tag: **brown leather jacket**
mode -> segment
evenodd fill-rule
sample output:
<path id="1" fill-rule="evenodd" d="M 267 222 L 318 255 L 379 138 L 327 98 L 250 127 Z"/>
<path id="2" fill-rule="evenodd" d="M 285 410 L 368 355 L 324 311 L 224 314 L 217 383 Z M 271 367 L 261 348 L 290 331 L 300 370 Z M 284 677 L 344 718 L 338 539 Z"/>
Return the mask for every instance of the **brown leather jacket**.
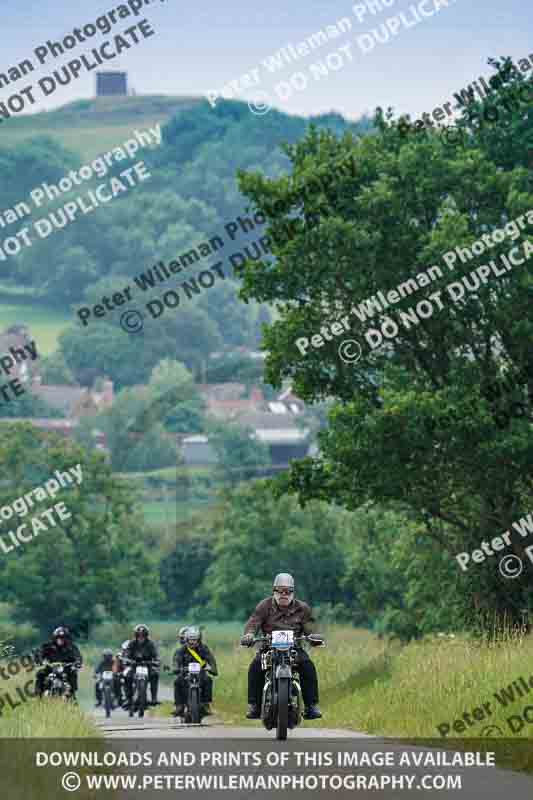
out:
<path id="1" fill-rule="evenodd" d="M 268 597 L 259 603 L 247 622 L 245 628 L 244 633 L 256 634 L 259 630 L 264 634 L 268 634 L 278 630 L 293 630 L 296 636 L 313 633 L 315 620 L 310 606 L 303 602 L 296 599 L 286 608 L 279 608 L 272 597 Z"/>

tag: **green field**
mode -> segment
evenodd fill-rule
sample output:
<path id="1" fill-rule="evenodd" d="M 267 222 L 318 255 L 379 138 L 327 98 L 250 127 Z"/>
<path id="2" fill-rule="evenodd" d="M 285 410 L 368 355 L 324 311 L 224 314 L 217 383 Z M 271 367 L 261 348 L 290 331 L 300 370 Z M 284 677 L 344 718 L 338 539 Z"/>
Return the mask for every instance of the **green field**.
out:
<path id="1" fill-rule="evenodd" d="M 186 468 L 180 465 L 147 472 L 129 473 L 116 473 L 116 477 L 123 479 L 135 493 L 137 499 L 141 505 L 147 524 L 155 527 L 164 526 L 168 529 L 199 514 L 203 515 L 216 504 L 218 485 L 214 477 L 212 468 L 200 467 Z"/>
<path id="2" fill-rule="evenodd" d="M 67 311 L 54 310 L 37 305 L 35 301 L 31 304 L 27 302 L 16 302 L 0 300 L 0 331 L 15 323 L 22 323 L 28 325 L 33 339 L 37 342 L 38 354 L 48 355 L 56 350 L 58 336 L 65 328 L 73 322 L 73 316 Z"/>
<path id="3" fill-rule="evenodd" d="M 199 102 L 199 98 L 192 97 L 147 95 L 121 98 L 96 98 L 76 101 L 53 111 L 11 118 L 2 128 L 2 145 L 9 147 L 36 136 L 48 135 L 59 141 L 68 148 L 79 153 L 83 160 L 89 160 L 109 149 L 120 145 L 123 141 L 132 136 L 134 129 L 143 129 L 167 122 L 176 111 L 189 108 Z"/>

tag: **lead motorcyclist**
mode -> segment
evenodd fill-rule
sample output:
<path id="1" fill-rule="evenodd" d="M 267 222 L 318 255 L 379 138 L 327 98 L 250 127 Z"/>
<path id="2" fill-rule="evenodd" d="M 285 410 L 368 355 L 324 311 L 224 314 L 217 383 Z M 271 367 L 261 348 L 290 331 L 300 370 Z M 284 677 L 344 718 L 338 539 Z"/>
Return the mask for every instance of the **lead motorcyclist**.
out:
<path id="1" fill-rule="evenodd" d="M 44 660 L 45 664 L 36 674 L 35 689 L 36 696 L 42 697 L 46 677 L 51 673 L 51 667 L 45 662 L 60 662 L 64 664 L 72 664 L 78 668 L 82 668 L 83 660 L 81 654 L 78 648 L 70 639 L 67 632 L 64 627 L 58 627 L 53 632 L 50 639 L 46 642 L 42 644 L 38 651 L 36 660 L 40 665 Z M 72 698 L 75 699 L 78 686 L 76 670 L 69 670 L 65 673 L 72 690 Z"/>
<path id="2" fill-rule="evenodd" d="M 158 668 L 159 662 L 157 650 L 155 644 L 149 637 L 150 630 L 145 624 L 140 624 L 134 627 L 134 638 L 129 641 L 126 650 L 126 658 L 134 662 L 141 661 L 156 662 L 148 664 L 149 672 L 149 678 L 151 698 L 151 705 L 158 705 L 158 699 L 157 701 L 159 677 Z M 132 669 L 126 679 L 126 689 L 127 703 L 131 705 L 132 699 L 134 670 Z"/>
<path id="3" fill-rule="evenodd" d="M 289 573 L 279 573 L 275 578 L 273 584 L 273 594 L 259 603 L 245 625 L 244 634 L 241 640 L 242 645 L 251 646 L 258 631 L 267 634 L 281 630 L 292 630 L 296 636 L 314 634 L 314 618 L 310 606 L 294 597 L 294 579 Z M 299 673 L 304 704 L 304 719 L 310 720 L 321 718 L 319 706 L 318 679 L 315 666 L 304 649 L 296 643 L 298 655 L 297 669 Z M 260 719 L 261 700 L 264 684 L 264 675 L 261 665 L 261 656 L 259 650 L 249 667 L 248 676 L 248 711 L 246 715 L 248 719 Z M 321 638 L 315 633 L 315 640 L 311 644 L 321 644 Z"/>
<path id="4" fill-rule="evenodd" d="M 212 688 L 213 682 L 210 675 L 217 676 L 218 672 L 216 660 L 211 650 L 201 640 L 201 630 L 195 626 L 190 626 L 182 633 L 183 629 L 179 631 L 178 638 L 181 642 L 181 635 L 185 640 L 184 645 L 175 651 L 173 659 L 174 670 L 177 674 L 174 687 L 175 704 L 176 708 L 172 716 L 182 716 L 187 702 L 187 685 L 183 675 L 189 664 L 194 661 L 205 667 L 200 673 L 200 686 L 202 710 L 205 716 L 210 714 L 209 706 L 212 701 Z"/>

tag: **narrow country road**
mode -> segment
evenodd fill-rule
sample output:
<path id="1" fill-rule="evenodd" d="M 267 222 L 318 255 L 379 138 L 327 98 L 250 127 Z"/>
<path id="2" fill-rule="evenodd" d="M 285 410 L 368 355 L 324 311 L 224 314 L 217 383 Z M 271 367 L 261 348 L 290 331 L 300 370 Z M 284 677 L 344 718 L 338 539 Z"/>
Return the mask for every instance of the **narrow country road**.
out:
<path id="1" fill-rule="evenodd" d="M 437 795 L 456 800 L 498 800 L 512 796 L 513 800 L 530 800 L 533 796 L 533 777 L 494 767 L 439 766 L 438 762 L 399 767 L 401 754 L 416 755 L 429 754 L 436 759 L 445 751 L 382 739 L 355 731 L 330 728 L 313 728 L 312 723 L 306 723 L 290 732 L 286 742 L 276 742 L 274 731 L 268 732 L 259 724 L 252 726 L 234 726 L 225 724 L 213 714 L 201 725 L 183 725 L 173 718 L 151 716 L 130 718 L 122 709 L 115 710 L 107 720 L 102 710 L 98 709 L 90 712 L 113 750 L 152 752 L 153 766 L 127 772 L 156 778 L 158 774 L 177 774 L 181 771 L 160 765 L 158 758 L 162 753 L 172 753 L 176 758 L 185 753 L 196 753 L 196 768 L 185 769 L 186 774 L 208 775 L 215 772 L 224 773 L 224 769 L 215 770 L 216 764 L 207 754 L 231 754 L 236 758 L 240 752 L 250 751 L 280 753 L 289 753 L 293 759 L 297 750 L 311 759 L 297 771 L 293 760 L 290 768 L 256 767 L 246 769 L 230 768 L 232 774 L 265 775 L 278 773 L 307 775 L 330 774 L 358 776 L 394 776 L 397 781 L 401 776 L 412 775 L 415 782 L 412 788 L 388 786 L 379 790 L 379 797 L 386 800 L 413 795 L 419 800 L 432 800 Z M 325 765 L 319 759 L 327 752 L 333 753 L 334 765 L 341 753 L 361 757 L 365 753 L 375 756 L 386 753 L 394 753 L 394 766 L 388 767 L 376 760 L 374 767 L 368 764 L 361 766 L 348 762 L 341 767 Z M 461 784 L 453 787 L 427 786 L 422 784 L 423 779 L 444 780 L 442 776 L 460 778 Z M 146 786 L 141 796 L 146 800 L 152 797 L 161 799 L 162 793 Z M 254 797 L 269 799 L 278 795 L 277 791 L 254 790 Z M 219 799 L 228 792 L 216 790 L 201 790 L 205 797 Z M 376 790 L 365 787 L 357 790 L 357 795 L 375 799 Z M 333 792 L 338 798 L 353 796 L 353 788 Z M 331 797 L 332 791 L 311 791 L 316 798 Z M 236 798 L 248 798 L 250 793 L 237 790 L 231 793 Z M 182 798 L 197 796 L 197 792 L 180 790 Z M 131 797 L 131 791 L 125 789 L 118 794 L 119 799 Z M 290 793 L 305 798 L 311 792 L 294 790 Z M 199 767 L 203 752 L 207 766 Z M 450 759 L 454 751 L 447 751 Z"/>
<path id="2" fill-rule="evenodd" d="M 108 720 L 103 710 L 95 709 L 92 713 L 97 725 L 103 732 L 106 738 L 166 738 L 205 739 L 257 739 L 270 740 L 275 739 L 275 733 L 266 731 L 260 722 L 253 726 L 236 726 L 226 725 L 214 715 L 205 719 L 201 725 L 188 725 L 179 723 L 175 718 L 148 715 L 141 719 L 136 716 L 130 719 L 128 712 L 121 709 L 114 710 Z M 308 722 L 289 732 L 290 738 L 305 739 L 374 738 L 358 732 L 339 729 L 312 728 L 312 723 Z M 163 699 L 168 699 L 163 693 Z"/>

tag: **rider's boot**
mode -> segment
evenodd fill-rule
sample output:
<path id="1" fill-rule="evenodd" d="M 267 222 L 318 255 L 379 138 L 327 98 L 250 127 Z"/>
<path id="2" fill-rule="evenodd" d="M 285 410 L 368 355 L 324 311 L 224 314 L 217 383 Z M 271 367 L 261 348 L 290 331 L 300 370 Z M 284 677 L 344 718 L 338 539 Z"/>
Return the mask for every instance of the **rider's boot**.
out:
<path id="1" fill-rule="evenodd" d="M 306 720 L 320 719 L 322 716 L 321 712 L 317 704 L 313 704 L 306 707 L 304 711 L 303 718 Z"/>
<path id="2" fill-rule="evenodd" d="M 260 719 L 260 709 L 258 705 L 256 704 L 249 704 L 248 706 L 248 710 L 246 716 L 247 719 Z"/>
<path id="3" fill-rule="evenodd" d="M 172 712 L 172 716 L 179 717 L 183 716 L 184 712 L 184 707 L 182 704 L 178 704 L 175 708 L 176 709 Z"/>

